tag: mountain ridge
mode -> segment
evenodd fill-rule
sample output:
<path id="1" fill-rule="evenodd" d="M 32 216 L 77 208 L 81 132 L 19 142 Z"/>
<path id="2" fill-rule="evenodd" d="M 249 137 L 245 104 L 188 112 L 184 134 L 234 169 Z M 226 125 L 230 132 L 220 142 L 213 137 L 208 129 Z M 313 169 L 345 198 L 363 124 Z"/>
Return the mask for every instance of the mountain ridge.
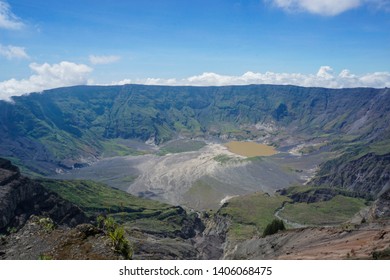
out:
<path id="1" fill-rule="evenodd" d="M 361 139 L 367 142 L 386 138 L 390 131 L 385 125 L 388 117 L 382 113 L 388 110 L 390 95 L 388 89 L 357 88 L 347 89 L 306 88 L 294 86 L 254 85 L 246 86 L 202 87 L 182 87 L 131 85 L 123 86 L 79 86 L 55 89 L 14 98 L 14 103 L 0 102 L 0 133 L 2 140 L 1 156 L 19 159 L 22 164 L 35 172 L 46 174 L 54 172 L 56 168 L 74 168 L 76 164 L 81 164 L 95 160 L 101 156 L 106 142 L 115 139 L 135 139 L 161 144 L 180 135 L 187 137 L 224 137 L 230 139 L 258 139 L 269 133 L 254 129 L 255 124 L 272 125 L 305 138 L 344 133 L 352 138 Z M 270 136 L 275 145 L 282 145 L 289 135 Z"/>

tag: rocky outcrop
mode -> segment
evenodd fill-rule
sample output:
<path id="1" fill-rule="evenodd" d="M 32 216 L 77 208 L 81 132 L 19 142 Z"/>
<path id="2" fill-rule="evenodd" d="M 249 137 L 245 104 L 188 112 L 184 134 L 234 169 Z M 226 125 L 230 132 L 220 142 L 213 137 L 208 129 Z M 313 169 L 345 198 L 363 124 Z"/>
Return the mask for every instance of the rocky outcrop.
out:
<path id="1" fill-rule="evenodd" d="M 76 206 L 60 197 L 56 194 L 48 191 L 39 183 L 21 175 L 17 167 L 13 166 L 8 160 L 0 159 L 0 231 L 5 231 L 9 228 L 21 228 L 32 214 L 50 217 L 57 224 L 62 225 L 75 226 L 88 220 L 84 213 Z"/>
<path id="2" fill-rule="evenodd" d="M 205 230 L 199 233 L 195 239 L 195 246 L 199 252 L 198 258 L 207 260 L 214 259 L 220 259 L 223 255 L 227 245 L 226 240 L 227 233 L 231 224 L 231 221 L 229 217 L 221 215 L 217 213 L 211 217 L 207 215 L 204 218 L 206 226 Z"/>
<path id="3" fill-rule="evenodd" d="M 113 250 L 109 238 L 99 229 L 90 224 L 81 224 L 73 228 L 51 228 L 45 227 L 42 223 L 42 218 L 32 215 L 22 228 L 17 232 L 3 237 L 0 241 L 0 259 L 23 260 L 53 259 L 72 260 L 86 260 L 90 259 L 97 260 L 101 259 L 110 260 L 121 259 L 121 256 Z"/>
<path id="4" fill-rule="evenodd" d="M 368 219 L 371 220 L 389 219 L 390 215 L 390 190 L 387 190 L 387 191 L 380 195 L 379 197 L 374 203 L 370 209 L 369 215 Z"/>
<path id="5" fill-rule="evenodd" d="M 379 195 L 385 190 L 390 187 L 390 154 L 381 155 L 377 155 L 373 153 L 369 153 L 359 158 L 351 160 L 347 159 L 352 155 L 345 155 L 330 161 L 328 161 L 321 165 L 319 171 L 314 179 L 310 183 L 311 185 L 344 188 L 357 193 L 364 197 L 370 196 L 375 197 Z"/>

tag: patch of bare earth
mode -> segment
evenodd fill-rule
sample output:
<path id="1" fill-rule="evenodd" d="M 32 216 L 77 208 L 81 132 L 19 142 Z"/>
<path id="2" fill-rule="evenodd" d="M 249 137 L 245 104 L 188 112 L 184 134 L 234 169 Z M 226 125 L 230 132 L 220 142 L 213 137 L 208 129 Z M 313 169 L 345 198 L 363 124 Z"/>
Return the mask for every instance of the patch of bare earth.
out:
<path id="1" fill-rule="evenodd" d="M 334 260 L 343 259 L 373 259 L 373 252 L 379 252 L 389 248 L 390 244 L 390 221 L 388 221 L 365 224 L 355 227 L 331 227 L 295 229 L 286 231 L 262 238 L 249 240 L 237 245 L 234 249 L 224 257 L 230 259 L 239 259 L 245 256 L 246 259 L 293 259 L 291 260 L 304 259 Z"/>

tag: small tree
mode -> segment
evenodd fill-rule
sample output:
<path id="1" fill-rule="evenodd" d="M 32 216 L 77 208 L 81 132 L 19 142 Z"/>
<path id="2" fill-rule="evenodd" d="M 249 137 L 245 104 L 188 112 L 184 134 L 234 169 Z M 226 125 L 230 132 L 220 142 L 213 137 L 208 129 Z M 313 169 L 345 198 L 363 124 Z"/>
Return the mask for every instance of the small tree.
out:
<path id="1" fill-rule="evenodd" d="M 284 230 L 286 229 L 284 224 L 282 220 L 276 219 L 275 218 L 272 222 L 267 225 L 263 232 L 263 237 L 277 233 L 279 231 Z"/>

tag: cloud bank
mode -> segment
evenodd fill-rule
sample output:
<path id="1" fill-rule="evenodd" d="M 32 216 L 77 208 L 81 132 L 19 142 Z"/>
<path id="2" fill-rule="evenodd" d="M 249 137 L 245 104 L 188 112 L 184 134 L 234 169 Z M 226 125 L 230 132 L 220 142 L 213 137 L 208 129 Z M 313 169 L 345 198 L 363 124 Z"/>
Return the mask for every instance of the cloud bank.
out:
<path id="1" fill-rule="evenodd" d="M 12 30 L 17 30 L 23 28 L 24 26 L 23 22 L 17 16 L 13 14 L 10 8 L 9 4 L 3 1 L 0 1 L 0 28 Z"/>
<path id="2" fill-rule="evenodd" d="M 103 64 L 108 64 L 116 62 L 120 60 L 120 58 L 121 57 L 112 55 L 108 56 L 100 56 L 90 55 L 89 58 L 90 63 L 94 65 Z"/>
<path id="3" fill-rule="evenodd" d="M 238 76 L 224 75 L 208 72 L 193 76 L 181 79 L 172 78 L 168 79 L 160 78 L 130 79 L 125 79 L 118 82 L 113 82 L 109 85 L 140 84 L 150 85 L 189 86 L 217 86 L 258 84 L 291 85 L 310 87 L 341 88 L 368 87 L 379 88 L 390 87 L 390 72 L 377 72 L 360 75 L 353 74 L 349 70 L 345 69 L 336 74 L 330 66 L 321 66 L 317 72 L 312 74 L 290 73 L 277 73 L 273 72 L 257 73 L 250 71 Z M 5 100 L 10 101 L 12 96 L 18 96 L 33 92 L 40 92 L 47 89 L 66 86 L 93 84 L 88 75 L 94 70 L 85 64 L 80 64 L 65 61 L 51 65 L 47 63 L 42 64 L 32 63 L 28 66 L 35 74 L 26 79 L 19 80 L 13 79 L 2 82 L 0 82 L 0 100 Z"/>
<path id="4" fill-rule="evenodd" d="M 30 69 L 36 74 L 30 76 L 29 78 L 20 80 L 12 79 L 6 81 L 0 82 L 0 100 L 5 100 L 10 101 L 12 96 L 19 96 L 28 93 L 35 92 L 39 92 L 47 89 L 59 87 L 86 84 L 88 83 L 88 75 L 93 69 L 86 65 L 82 64 L 76 64 L 71 62 L 63 61 L 59 63 L 51 65 L 47 63 L 42 64 L 32 63 L 29 65 Z"/>
<path id="5" fill-rule="evenodd" d="M 308 12 L 313 14 L 317 14 L 325 16 L 334 16 L 363 5 L 376 8 L 376 9 L 381 10 L 390 11 L 390 0 L 266 0 L 264 1 L 269 2 L 275 6 L 289 12 Z"/>
<path id="6" fill-rule="evenodd" d="M 177 79 L 173 78 L 169 79 L 156 78 L 136 79 L 127 79 L 114 83 L 120 85 L 132 83 L 152 85 L 169 85 L 206 86 L 244 85 L 255 84 L 298 85 L 296 86 L 312 87 L 341 88 L 358 87 L 372 87 L 377 88 L 390 87 L 390 72 L 378 72 L 361 75 L 352 74 L 349 70 L 342 70 L 339 74 L 335 74 L 333 69 L 329 66 L 321 66 L 316 74 L 286 73 L 277 73 L 273 72 L 257 73 L 249 71 L 239 76 L 221 75 L 216 73 L 206 72 L 202 74 L 182 79 Z"/>
<path id="7" fill-rule="evenodd" d="M 29 57 L 25 50 L 25 48 L 16 46 L 8 45 L 9 46 L 4 46 L 0 44 L 0 56 L 3 56 L 10 60 L 15 58 L 18 59 L 28 59 Z"/>

